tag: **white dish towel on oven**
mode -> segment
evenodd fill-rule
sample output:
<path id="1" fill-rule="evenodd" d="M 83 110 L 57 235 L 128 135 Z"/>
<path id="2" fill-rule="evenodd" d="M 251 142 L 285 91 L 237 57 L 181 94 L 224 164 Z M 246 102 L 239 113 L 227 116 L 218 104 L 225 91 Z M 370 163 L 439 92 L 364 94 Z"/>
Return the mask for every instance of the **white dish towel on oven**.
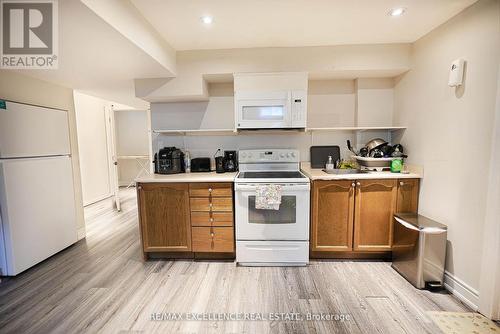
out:
<path id="1" fill-rule="evenodd" d="M 257 209 L 278 210 L 281 203 L 282 189 L 282 185 L 269 184 L 267 185 L 258 185 L 256 189 L 256 193 L 255 208 Z"/>

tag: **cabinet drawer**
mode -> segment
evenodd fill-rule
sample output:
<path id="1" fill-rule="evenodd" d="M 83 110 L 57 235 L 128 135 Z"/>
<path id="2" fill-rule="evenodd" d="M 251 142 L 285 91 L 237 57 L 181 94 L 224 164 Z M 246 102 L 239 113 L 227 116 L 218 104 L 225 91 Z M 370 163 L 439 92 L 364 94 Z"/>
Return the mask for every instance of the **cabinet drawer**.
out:
<path id="1" fill-rule="evenodd" d="M 232 183 L 193 183 L 189 185 L 190 197 L 209 197 L 210 195 L 213 197 L 232 197 Z"/>
<path id="2" fill-rule="evenodd" d="M 214 197 L 206 198 L 200 197 L 202 198 L 190 198 L 190 205 L 191 211 L 225 211 L 227 212 L 232 211 L 233 205 L 232 197 Z"/>
<path id="3" fill-rule="evenodd" d="M 233 212 L 212 212 L 210 215 L 210 212 L 200 212 L 202 211 L 197 212 L 193 211 L 191 214 L 191 225 L 194 226 L 233 226 Z"/>
<path id="4" fill-rule="evenodd" d="M 234 229 L 231 227 L 192 227 L 192 248 L 194 252 L 234 252 Z"/>

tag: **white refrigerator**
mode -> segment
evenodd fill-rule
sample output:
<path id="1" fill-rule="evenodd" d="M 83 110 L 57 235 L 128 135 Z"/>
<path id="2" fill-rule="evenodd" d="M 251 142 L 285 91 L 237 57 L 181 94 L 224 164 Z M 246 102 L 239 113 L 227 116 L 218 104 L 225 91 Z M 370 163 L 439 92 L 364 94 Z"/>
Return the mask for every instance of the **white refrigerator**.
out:
<path id="1" fill-rule="evenodd" d="M 68 119 L 68 115 L 66 111 L 0 100 L 0 276 L 15 276 L 69 246 L 77 241 L 77 232 Z"/>

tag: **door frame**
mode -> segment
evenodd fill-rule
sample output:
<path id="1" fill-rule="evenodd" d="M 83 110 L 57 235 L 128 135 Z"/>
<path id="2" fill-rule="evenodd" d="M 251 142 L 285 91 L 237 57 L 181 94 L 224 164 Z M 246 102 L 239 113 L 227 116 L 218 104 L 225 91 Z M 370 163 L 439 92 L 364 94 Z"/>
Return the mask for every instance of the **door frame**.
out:
<path id="1" fill-rule="evenodd" d="M 121 211 L 121 204 L 119 194 L 118 170 L 117 147 L 116 131 L 115 118 L 115 108 L 113 104 L 110 104 L 106 109 L 106 115 L 108 130 L 108 150 L 110 158 L 109 168 L 110 172 L 110 181 L 112 190 L 112 194 L 117 211 Z"/>

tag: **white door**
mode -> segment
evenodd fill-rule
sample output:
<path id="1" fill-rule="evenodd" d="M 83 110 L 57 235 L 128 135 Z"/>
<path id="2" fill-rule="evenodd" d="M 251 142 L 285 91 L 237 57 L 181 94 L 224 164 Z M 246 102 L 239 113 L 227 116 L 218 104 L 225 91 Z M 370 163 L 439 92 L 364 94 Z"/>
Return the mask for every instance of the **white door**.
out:
<path id="1" fill-rule="evenodd" d="M 85 206 L 110 197 L 113 195 L 113 184 L 111 170 L 112 157 L 109 150 L 110 141 L 109 136 L 109 122 L 106 113 L 106 108 L 109 102 L 78 92 L 74 92 L 75 106 L 81 175 L 83 198 L 83 204 Z"/>
<path id="2" fill-rule="evenodd" d="M 115 112 L 112 107 L 107 109 L 108 131 L 108 146 L 109 154 L 111 158 L 110 163 L 110 174 L 112 186 L 112 192 L 114 196 L 114 201 L 117 211 L 121 211 L 121 205 L 119 193 L 119 180 L 117 148 L 117 141 L 115 121 Z"/>
<path id="3" fill-rule="evenodd" d="M 309 202 L 310 188 L 309 184 L 283 185 L 282 190 L 282 200 L 279 210 L 264 210 L 255 208 L 256 184 L 235 184 L 235 194 L 236 198 L 235 202 L 236 236 L 237 240 L 309 240 Z"/>
<path id="4" fill-rule="evenodd" d="M 71 158 L 67 156 L 54 157 L 0 160 L 0 205 L 3 239 L 0 247 L 4 254 L 5 263 L 1 266 L 5 275 L 16 275 L 32 266 L 69 246 L 77 241 L 76 219 Z"/>

